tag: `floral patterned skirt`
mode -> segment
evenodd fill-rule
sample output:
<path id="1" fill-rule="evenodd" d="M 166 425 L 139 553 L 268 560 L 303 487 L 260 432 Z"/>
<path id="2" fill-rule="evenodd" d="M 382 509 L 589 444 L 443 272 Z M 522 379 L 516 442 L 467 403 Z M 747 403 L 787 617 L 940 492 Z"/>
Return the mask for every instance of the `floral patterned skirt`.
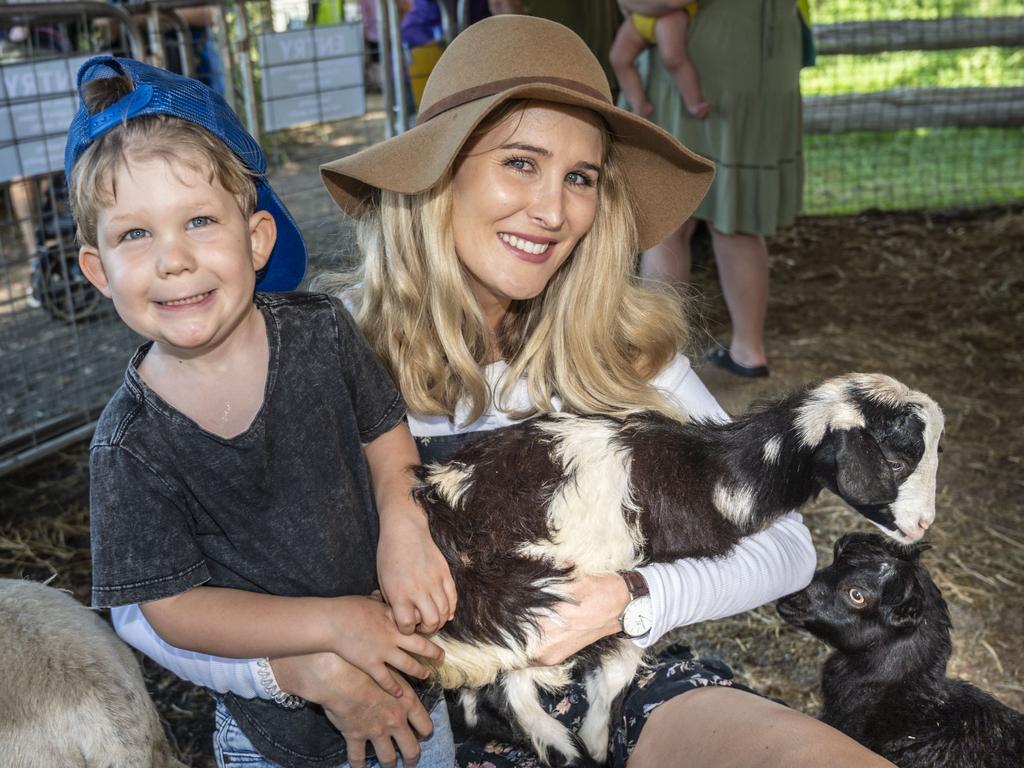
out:
<path id="1" fill-rule="evenodd" d="M 676 644 L 667 647 L 635 678 L 625 695 L 620 718 L 611 727 L 608 765 L 614 768 L 624 768 L 631 752 L 636 745 L 647 718 L 660 704 L 688 691 L 709 686 L 728 686 L 751 692 L 749 688 L 733 681 L 731 668 L 718 659 L 696 657 L 688 647 Z M 479 739 L 471 733 L 460 732 L 456 726 L 457 760 L 459 768 L 542 768 L 538 757 L 529 747 Z M 546 711 L 572 731 L 578 732 L 588 705 L 585 685 L 578 679 L 568 689 L 555 694 L 542 693 L 541 700 Z"/>

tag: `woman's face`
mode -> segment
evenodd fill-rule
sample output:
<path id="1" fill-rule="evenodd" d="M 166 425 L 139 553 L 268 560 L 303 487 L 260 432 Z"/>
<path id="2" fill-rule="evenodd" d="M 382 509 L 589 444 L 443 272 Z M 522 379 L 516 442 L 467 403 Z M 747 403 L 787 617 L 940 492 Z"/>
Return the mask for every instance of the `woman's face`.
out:
<path id="1" fill-rule="evenodd" d="M 598 203 L 597 187 L 604 151 L 604 133 L 597 116 L 585 109 L 555 104 L 538 103 L 513 111 L 508 117 L 467 145 L 453 178 L 453 230 L 456 253 L 469 274 L 472 289 L 491 328 L 496 328 L 511 301 L 537 297 L 593 223 Z"/>

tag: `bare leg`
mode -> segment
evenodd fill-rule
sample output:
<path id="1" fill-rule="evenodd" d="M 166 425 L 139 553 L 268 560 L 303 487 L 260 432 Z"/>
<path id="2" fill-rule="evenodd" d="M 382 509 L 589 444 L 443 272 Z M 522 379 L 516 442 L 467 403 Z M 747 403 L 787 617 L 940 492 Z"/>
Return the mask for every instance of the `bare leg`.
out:
<path id="1" fill-rule="evenodd" d="M 724 297 L 729 311 L 732 327 L 732 335 L 729 349 L 730 355 L 736 363 L 750 367 L 765 365 L 764 331 L 769 291 L 769 266 L 767 246 L 763 237 L 738 233 L 729 235 L 724 234 L 711 227 L 712 242 Z"/>
<path id="2" fill-rule="evenodd" d="M 689 23 L 689 15 L 685 10 L 659 16 L 654 28 L 660 60 L 671 75 L 689 113 L 694 117 L 699 119 L 706 116 L 711 107 L 711 103 L 705 100 L 701 91 L 698 72 L 688 53 L 687 42 Z"/>
<path id="3" fill-rule="evenodd" d="M 12 181 L 10 187 L 10 197 L 14 215 L 18 225 L 26 256 L 33 256 L 37 249 L 35 222 L 39 203 L 36 182 L 31 180 Z"/>
<path id="4" fill-rule="evenodd" d="M 812 718 L 771 701 L 740 690 L 724 687 L 709 687 L 684 694 L 664 703 L 652 713 L 628 762 L 628 768 L 660 768 L 685 764 L 689 768 L 778 768 L 782 766 L 789 768 L 893 768 L 891 763 L 871 752 L 840 732 Z"/>
<path id="5" fill-rule="evenodd" d="M 640 265 L 640 273 L 643 278 L 668 284 L 681 296 L 685 296 L 690 279 L 691 261 L 691 253 L 690 240 L 695 230 L 697 222 L 693 219 L 689 219 L 661 242 L 645 251 L 642 255 Z"/>
<path id="6" fill-rule="evenodd" d="M 619 27 L 609 52 L 609 59 L 615 72 L 620 88 L 636 114 L 647 118 L 653 113 L 654 107 L 647 98 L 644 87 L 635 63 L 638 56 L 647 48 L 648 44 L 636 29 L 628 17 Z"/>

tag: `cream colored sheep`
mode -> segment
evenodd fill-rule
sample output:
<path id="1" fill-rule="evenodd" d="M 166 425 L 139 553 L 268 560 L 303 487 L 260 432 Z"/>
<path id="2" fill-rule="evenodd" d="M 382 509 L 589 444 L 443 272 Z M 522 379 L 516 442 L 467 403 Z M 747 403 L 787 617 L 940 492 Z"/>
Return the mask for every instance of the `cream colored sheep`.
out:
<path id="1" fill-rule="evenodd" d="M 100 617 L 65 592 L 41 584 L 22 580 L 0 579 L 0 763 L 6 768 L 163 768 L 184 766 L 174 758 L 133 653 Z"/>

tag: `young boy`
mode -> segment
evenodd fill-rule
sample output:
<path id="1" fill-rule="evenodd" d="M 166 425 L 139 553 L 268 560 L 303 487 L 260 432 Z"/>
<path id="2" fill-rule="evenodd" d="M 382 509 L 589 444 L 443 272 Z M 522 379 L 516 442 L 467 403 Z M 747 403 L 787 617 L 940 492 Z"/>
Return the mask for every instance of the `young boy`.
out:
<path id="1" fill-rule="evenodd" d="M 634 112 L 643 117 L 650 117 L 655 109 L 647 97 L 635 63 L 640 54 L 650 45 L 657 44 L 659 58 L 672 77 L 690 115 L 699 119 L 705 118 L 712 105 L 702 97 L 698 73 L 688 53 L 687 40 L 690 17 L 696 10 L 696 3 L 692 3 L 681 9 L 656 17 L 624 12 L 626 18 L 617 32 L 609 53 L 609 57 L 623 93 Z"/>
<path id="2" fill-rule="evenodd" d="M 425 517 L 409 496 L 408 466 L 418 461 L 399 394 L 340 302 L 315 294 L 254 294 L 254 289 L 292 290 L 305 272 L 306 250 L 293 220 L 264 177 L 265 157 L 222 98 L 197 82 L 129 59 L 100 56 L 85 62 L 77 77 L 82 101 L 69 130 L 65 161 L 81 246 L 79 260 L 84 274 L 114 305 L 123 322 L 149 340 L 134 354 L 122 385 L 103 411 L 90 450 L 94 606 L 105 608 L 140 602 L 143 614 L 168 644 L 226 657 L 281 657 L 333 653 L 351 687 L 307 706 L 279 689 L 267 664 L 268 699 L 242 699 L 230 693 L 219 700 L 215 744 L 218 760 L 307 768 L 362 762 L 368 738 L 382 762 L 420 754 L 418 739 L 433 728 L 423 702 L 432 708 L 438 736 L 424 743 L 420 765 L 450 766 L 454 758 L 442 702 L 430 691 L 419 701 L 398 671 L 423 678 L 428 670 L 414 655 L 437 660 L 441 651 L 420 634 L 400 632 L 387 604 L 367 596 L 376 588 L 375 551 L 379 534 L 400 540 L 429 564 L 420 580 L 406 580 L 387 597 L 413 603 L 418 618 L 439 607 L 441 624 L 454 608 L 454 588 L 426 527 Z"/>

